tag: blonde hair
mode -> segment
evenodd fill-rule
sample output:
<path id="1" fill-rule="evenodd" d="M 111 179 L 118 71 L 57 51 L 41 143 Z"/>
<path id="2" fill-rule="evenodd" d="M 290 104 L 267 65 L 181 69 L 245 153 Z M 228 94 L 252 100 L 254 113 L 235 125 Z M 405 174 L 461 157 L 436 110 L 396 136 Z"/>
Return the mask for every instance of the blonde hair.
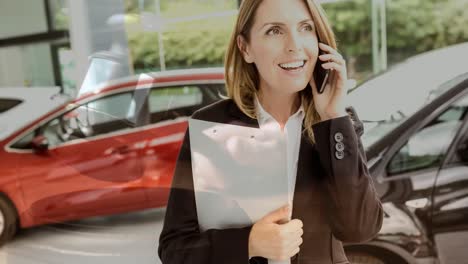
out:
<path id="1" fill-rule="evenodd" d="M 243 0 L 240 6 L 236 24 L 231 36 L 227 52 L 225 58 L 225 74 L 228 96 L 229 98 L 233 99 L 242 112 L 251 118 L 256 119 L 255 105 L 254 101 L 259 85 L 259 74 L 254 64 L 245 62 L 243 58 L 242 54 L 237 45 L 237 39 L 240 35 L 248 42 L 250 41 L 249 37 L 251 29 L 254 23 L 256 11 L 263 0 Z M 317 36 L 319 41 L 328 45 L 335 49 L 337 48 L 335 37 L 324 11 L 314 0 L 303 0 L 308 8 L 316 28 Z M 313 143 L 315 143 L 312 127 L 312 125 L 322 120 L 315 108 L 312 96 L 312 92 L 309 83 L 306 88 L 299 92 L 305 112 L 304 127 L 307 132 L 309 140 Z"/>

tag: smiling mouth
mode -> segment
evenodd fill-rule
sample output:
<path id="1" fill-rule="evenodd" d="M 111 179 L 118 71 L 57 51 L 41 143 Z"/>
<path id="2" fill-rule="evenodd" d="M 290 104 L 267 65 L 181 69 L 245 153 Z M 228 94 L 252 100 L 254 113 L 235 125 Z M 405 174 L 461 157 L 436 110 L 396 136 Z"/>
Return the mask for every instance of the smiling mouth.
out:
<path id="1" fill-rule="evenodd" d="M 283 69 L 286 70 L 291 71 L 300 69 L 304 67 L 307 61 L 305 60 L 301 60 L 303 61 L 297 61 L 289 63 L 279 64 L 278 66 Z"/>

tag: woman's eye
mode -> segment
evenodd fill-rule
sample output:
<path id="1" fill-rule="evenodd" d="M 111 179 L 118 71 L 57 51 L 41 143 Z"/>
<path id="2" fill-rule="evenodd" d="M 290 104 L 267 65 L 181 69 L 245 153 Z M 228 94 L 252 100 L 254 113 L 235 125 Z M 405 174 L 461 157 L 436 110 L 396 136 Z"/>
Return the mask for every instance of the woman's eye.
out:
<path id="1" fill-rule="evenodd" d="M 267 35 L 277 35 L 281 33 L 280 29 L 278 28 L 271 28 L 271 29 L 267 31 Z"/>
<path id="2" fill-rule="evenodd" d="M 306 31 L 313 31 L 314 27 L 313 29 L 313 26 L 309 25 L 306 25 L 302 28 Z"/>

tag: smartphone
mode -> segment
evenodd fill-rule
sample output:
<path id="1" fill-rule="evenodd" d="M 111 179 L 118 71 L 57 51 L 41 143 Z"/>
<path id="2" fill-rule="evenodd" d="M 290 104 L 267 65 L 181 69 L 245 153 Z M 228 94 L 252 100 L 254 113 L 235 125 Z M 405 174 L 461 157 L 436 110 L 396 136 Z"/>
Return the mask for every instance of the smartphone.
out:
<path id="1" fill-rule="evenodd" d="M 321 59 L 317 59 L 317 63 L 315 68 L 314 71 L 314 76 L 316 83 L 317 91 L 320 95 L 324 90 L 328 81 L 330 73 L 330 69 L 324 69 L 322 66 L 323 62 L 324 64 L 326 62 L 319 60 Z M 320 50 L 319 55 L 327 54 L 323 51 L 323 50 Z"/>

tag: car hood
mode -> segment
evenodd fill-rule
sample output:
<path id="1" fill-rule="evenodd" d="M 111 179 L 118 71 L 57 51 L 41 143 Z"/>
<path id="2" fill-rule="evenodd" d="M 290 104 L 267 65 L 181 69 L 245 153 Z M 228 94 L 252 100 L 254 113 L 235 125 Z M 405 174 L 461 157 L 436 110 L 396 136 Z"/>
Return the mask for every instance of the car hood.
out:
<path id="1" fill-rule="evenodd" d="M 362 120 L 371 121 L 398 119 L 410 116 L 430 101 L 432 92 L 436 90 L 446 82 L 466 73 L 468 68 L 468 43 L 463 43 L 445 48 L 424 53 L 413 57 L 397 65 L 388 71 L 364 83 L 349 93 L 348 100 L 349 104 L 353 106 Z"/>

